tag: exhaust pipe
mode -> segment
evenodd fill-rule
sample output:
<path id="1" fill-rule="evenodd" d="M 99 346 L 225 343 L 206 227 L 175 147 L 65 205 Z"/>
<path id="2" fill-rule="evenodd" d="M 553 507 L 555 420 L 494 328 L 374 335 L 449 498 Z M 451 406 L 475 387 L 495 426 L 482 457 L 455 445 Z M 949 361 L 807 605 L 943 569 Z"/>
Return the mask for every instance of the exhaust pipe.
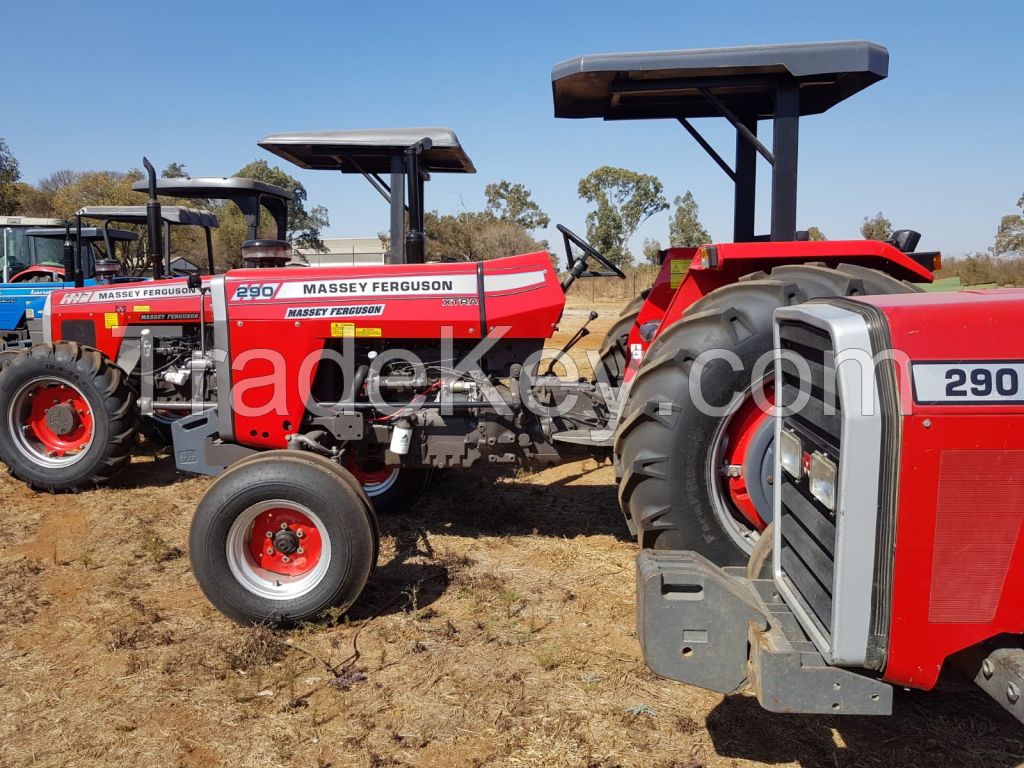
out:
<path id="1" fill-rule="evenodd" d="M 148 239 L 148 244 L 153 266 L 153 273 L 154 279 L 160 279 L 162 275 L 163 251 L 161 206 L 157 198 L 157 192 L 156 173 L 155 169 L 148 159 L 144 156 L 143 163 L 148 175 L 148 186 L 149 198 L 146 204 Z"/>

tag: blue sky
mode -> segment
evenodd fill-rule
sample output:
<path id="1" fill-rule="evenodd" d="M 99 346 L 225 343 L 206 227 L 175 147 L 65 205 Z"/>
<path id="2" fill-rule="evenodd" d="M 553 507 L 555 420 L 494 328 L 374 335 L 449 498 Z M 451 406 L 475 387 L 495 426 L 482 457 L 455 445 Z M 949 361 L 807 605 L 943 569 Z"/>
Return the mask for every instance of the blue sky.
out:
<path id="1" fill-rule="evenodd" d="M 121 169 L 139 166 L 144 152 L 159 166 L 182 161 L 194 175 L 227 175 L 255 157 L 275 159 L 255 146 L 264 134 L 285 130 L 441 125 L 455 129 L 479 171 L 475 176 L 436 177 L 427 190 L 427 206 L 446 212 L 481 208 L 485 184 L 503 178 L 524 183 L 554 220 L 582 232 L 587 206 L 575 196 L 578 180 L 600 164 L 619 165 L 659 176 L 669 197 L 693 190 L 713 238 L 726 241 L 731 235 L 731 185 L 679 126 L 665 120 L 623 123 L 553 119 L 549 72 L 555 62 L 589 53 L 849 39 L 872 39 L 890 50 L 890 78 L 801 126 L 799 226 L 819 225 L 830 238 L 855 237 L 861 219 L 881 209 L 899 226 L 923 232 L 922 248 L 939 248 L 952 255 L 990 246 L 1000 216 L 1012 212 L 1024 186 L 1024 47 L 1020 43 L 1024 3 L 1018 2 L 641 2 L 391 3 L 305 2 L 105 3 L 13 2 L 4 9 L 0 47 L 7 95 L 0 130 L 19 158 L 24 178 L 32 182 L 58 168 Z M 385 204 L 360 178 L 287 167 L 308 188 L 311 201 L 328 206 L 333 236 L 371 235 L 388 226 Z M 660 214 L 641 228 L 633 250 L 646 235 L 666 241 L 668 214 Z M 724 126 L 702 120 L 701 129 L 724 150 L 732 144 Z M 762 194 L 759 232 L 767 229 L 767 196 Z"/>

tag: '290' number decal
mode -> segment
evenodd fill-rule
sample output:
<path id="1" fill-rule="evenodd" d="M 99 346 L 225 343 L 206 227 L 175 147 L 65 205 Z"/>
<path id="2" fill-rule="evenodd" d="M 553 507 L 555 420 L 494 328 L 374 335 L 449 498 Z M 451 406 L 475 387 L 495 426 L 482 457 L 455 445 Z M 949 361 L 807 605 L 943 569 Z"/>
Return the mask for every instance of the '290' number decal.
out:
<path id="1" fill-rule="evenodd" d="M 244 283 L 237 285 L 231 301 L 247 301 L 273 298 L 276 293 L 280 283 Z"/>
<path id="2" fill-rule="evenodd" d="M 914 363 L 912 367 L 915 402 L 926 404 L 992 404 L 1024 402 L 1024 391 L 1021 386 L 1024 381 L 1024 362 L 1006 361 L 1002 362 Z"/>

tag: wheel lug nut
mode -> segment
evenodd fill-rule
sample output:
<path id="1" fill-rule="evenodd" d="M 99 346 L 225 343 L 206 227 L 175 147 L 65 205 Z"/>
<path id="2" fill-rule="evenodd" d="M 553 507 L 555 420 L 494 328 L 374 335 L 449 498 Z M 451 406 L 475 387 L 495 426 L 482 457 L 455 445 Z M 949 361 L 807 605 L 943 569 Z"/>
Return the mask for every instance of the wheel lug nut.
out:
<path id="1" fill-rule="evenodd" d="M 269 530 L 266 532 L 266 536 L 268 539 L 273 537 L 273 532 Z"/>
<path id="2" fill-rule="evenodd" d="M 291 561 L 290 560 L 289 556 L 285 555 L 283 557 L 282 555 L 282 560 L 284 563 L 288 563 Z"/>
<path id="3" fill-rule="evenodd" d="M 302 529 L 298 529 L 295 533 L 295 534 L 298 538 L 302 538 L 304 535 L 304 533 Z"/>
<path id="4" fill-rule="evenodd" d="M 273 555 L 274 553 L 274 549 L 272 548 L 268 548 L 266 552 L 267 552 L 268 555 Z"/>
<path id="5" fill-rule="evenodd" d="M 288 529 L 288 525 L 286 522 L 282 522 L 280 525 L 280 529 L 282 530 L 286 530 Z"/>
<path id="6" fill-rule="evenodd" d="M 296 549 L 297 554 L 304 554 L 304 550 L 301 546 Z"/>

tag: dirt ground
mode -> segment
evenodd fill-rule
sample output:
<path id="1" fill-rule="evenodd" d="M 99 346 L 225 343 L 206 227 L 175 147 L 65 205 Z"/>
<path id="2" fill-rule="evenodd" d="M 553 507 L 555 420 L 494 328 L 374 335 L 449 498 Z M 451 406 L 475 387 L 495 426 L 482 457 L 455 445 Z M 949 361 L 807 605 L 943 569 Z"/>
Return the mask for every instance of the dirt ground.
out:
<path id="1" fill-rule="evenodd" d="M 538 473 L 495 476 L 451 472 L 439 477 L 410 515 L 381 519 L 383 542 L 379 567 L 366 593 L 347 617 L 283 633 L 234 626 L 209 606 L 191 577 L 185 548 L 190 515 L 210 480 L 178 476 L 168 456 L 142 455 L 113 487 L 72 496 L 36 495 L 8 477 L 0 477 L 0 766 L 494 766 L 652 766 L 660 768 L 717 768 L 721 766 L 969 766 L 1007 768 L 1024 762 L 1024 742 L 1019 725 L 981 694 L 899 694 L 894 717 L 881 719 L 769 715 L 747 693 L 723 697 L 659 679 L 647 670 L 640 656 L 634 624 L 634 548 L 619 514 L 611 468 L 589 460 Z M 587 343 L 596 346 L 616 307 L 600 305 L 602 315 Z M 564 332 L 571 332 L 590 306 L 567 315 Z"/>

